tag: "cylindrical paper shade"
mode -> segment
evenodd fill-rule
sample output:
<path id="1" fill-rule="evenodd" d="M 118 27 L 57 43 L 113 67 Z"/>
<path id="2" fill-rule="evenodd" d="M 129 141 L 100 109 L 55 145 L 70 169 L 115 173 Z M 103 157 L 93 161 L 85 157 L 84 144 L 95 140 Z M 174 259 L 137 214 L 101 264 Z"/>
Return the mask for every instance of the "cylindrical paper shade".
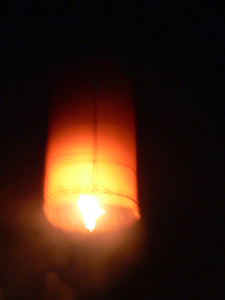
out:
<path id="1" fill-rule="evenodd" d="M 129 226 L 140 218 L 137 193 L 136 156 L 136 148 L 134 106 L 132 95 L 132 91 L 126 76 L 109 64 L 101 63 L 97 65 L 84 65 L 71 72 L 64 73 L 56 79 L 52 89 L 49 122 L 49 129 L 46 156 L 46 166 L 44 188 L 44 209 L 46 217 L 53 225 L 69 231 L 87 231 L 80 211 L 77 205 L 79 197 L 83 195 L 94 196 L 105 213 L 96 219 L 95 231 L 102 231 L 115 230 Z"/>

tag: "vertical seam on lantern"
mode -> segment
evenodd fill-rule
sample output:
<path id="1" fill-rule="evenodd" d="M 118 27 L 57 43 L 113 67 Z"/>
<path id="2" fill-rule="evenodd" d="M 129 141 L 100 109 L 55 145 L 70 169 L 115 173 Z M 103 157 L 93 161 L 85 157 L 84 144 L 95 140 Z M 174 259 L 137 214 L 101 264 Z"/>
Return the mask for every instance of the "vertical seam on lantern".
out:
<path id="1" fill-rule="evenodd" d="M 94 129 L 93 148 L 93 189 L 95 189 L 95 185 L 97 184 L 98 178 L 98 137 L 97 135 L 98 131 L 98 106 L 97 91 L 98 87 L 97 66 L 97 60 L 95 60 L 94 71 Z"/>

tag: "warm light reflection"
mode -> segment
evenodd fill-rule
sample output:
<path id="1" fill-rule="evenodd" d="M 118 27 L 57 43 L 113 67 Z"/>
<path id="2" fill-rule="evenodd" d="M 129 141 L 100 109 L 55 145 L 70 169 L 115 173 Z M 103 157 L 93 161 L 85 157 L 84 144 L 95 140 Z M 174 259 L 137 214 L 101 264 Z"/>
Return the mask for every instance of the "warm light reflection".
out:
<path id="1" fill-rule="evenodd" d="M 106 212 L 100 208 L 99 204 L 94 196 L 86 195 L 80 195 L 78 200 L 77 205 L 79 208 L 83 216 L 84 221 L 86 228 L 90 230 L 91 232 L 95 227 L 95 223 L 97 218 L 104 213 Z"/>

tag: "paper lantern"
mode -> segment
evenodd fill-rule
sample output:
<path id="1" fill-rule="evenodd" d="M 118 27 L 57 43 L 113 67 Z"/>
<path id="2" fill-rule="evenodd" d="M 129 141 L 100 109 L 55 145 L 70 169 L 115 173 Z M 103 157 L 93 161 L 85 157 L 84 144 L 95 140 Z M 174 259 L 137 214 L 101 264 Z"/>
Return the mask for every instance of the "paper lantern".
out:
<path id="1" fill-rule="evenodd" d="M 47 218 L 52 224 L 65 230 L 81 232 L 91 230 L 98 232 L 114 230 L 119 230 L 124 227 L 128 227 L 140 218 L 137 191 L 136 150 L 134 105 L 131 87 L 129 81 L 125 75 L 112 65 L 108 63 L 89 64 L 78 65 L 73 71 L 68 70 L 55 78 L 51 93 L 51 100 L 49 118 L 49 126 L 46 156 L 44 191 L 44 211 Z"/>

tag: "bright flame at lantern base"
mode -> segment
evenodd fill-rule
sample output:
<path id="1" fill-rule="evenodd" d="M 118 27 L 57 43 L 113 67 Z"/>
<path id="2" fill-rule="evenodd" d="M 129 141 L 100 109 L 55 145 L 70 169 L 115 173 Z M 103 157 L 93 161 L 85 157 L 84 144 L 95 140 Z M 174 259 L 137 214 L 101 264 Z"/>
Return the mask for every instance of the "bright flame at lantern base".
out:
<path id="1" fill-rule="evenodd" d="M 83 218 L 86 228 L 90 230 L 92 233 L 92 231 L 95 227 L 95 223 L 97 218 L 101 215 L 105 213 L 105 211 L 100 208 L 99 204 L 94 196 L 84 195 L 80 195 L 78 200 L 77 205 L 79 208 L 83 216 Z"/>

